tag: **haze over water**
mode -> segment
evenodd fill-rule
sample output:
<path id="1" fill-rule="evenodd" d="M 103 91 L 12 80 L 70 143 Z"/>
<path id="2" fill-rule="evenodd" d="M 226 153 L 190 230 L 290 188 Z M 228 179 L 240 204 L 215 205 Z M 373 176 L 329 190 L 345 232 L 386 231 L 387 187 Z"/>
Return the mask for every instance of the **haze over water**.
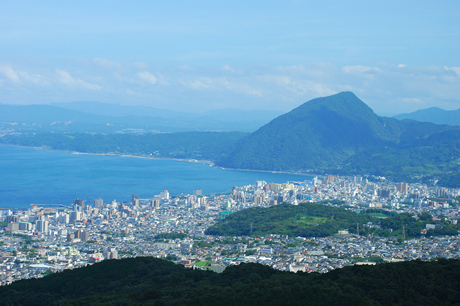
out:
<path id="1" fill-rule="evenodd" d="M 204 194 L 219 193 L 231 190 L 233 186 L 241 186 L 249 184 L 254 184 L 257 179 L 269 182 L 282 183 L 289 181 L 302 181 L 311 179 L 311 176 L 258 172 L 253 172 L 216 169 L 204 164 L 198 164 L 171 160 L 92 155 L 79 155 L 62 152 L 37 150 L 29 148 L 6 146 L 0 146 L 0 207 L 29 208 L 31 203 L 40 204 L 60 204 L 69 205 L 76 197 L 86 200 L 101 198 L 108 202 L 114 199 L 118 201 L 129 201 L 133 193 L 137 194 L 142 198 L 150 198 L 164 190 L 168 190 L 173 195 L 192 193 L 194 189 L 202 189 Z"/>

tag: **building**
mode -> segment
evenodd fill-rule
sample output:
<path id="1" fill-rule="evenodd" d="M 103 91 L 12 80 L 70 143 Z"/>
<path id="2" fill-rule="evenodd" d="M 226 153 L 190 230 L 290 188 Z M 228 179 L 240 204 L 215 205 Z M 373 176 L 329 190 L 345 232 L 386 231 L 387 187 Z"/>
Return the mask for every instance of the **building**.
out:
<path id="1" fill-rule="evenodd" d="M 151 206 L 156 209 L 159 209 L 160 207 L 160 200 L 158 199 L 155 199 L 151 200 Z"/>
<path id="2" fill-rule="evenodd" d="M 261 205 L 262 204 L 264 200 L 264 196 L 262 195 L 258 195 L 260 196 L 254 196 L 254 204 L 259 205 Z"/>
<path id="3" fill-rule="evenodd" d="M 99 208 L 97 207 L 102 207 L 103 205 L 103 200 L 101 199 L 95 199 L 94 202 L 94 207 Z"/>
<path id="4" fill-rule="evenodd" d="M 41 233 L 46 232 L 48 231 L 48 227 L 49 225 L 48 221 L 43 220 L 40 220 L 36 221 L 36 231 Z"/>
<path id="5" fill-rule="evenodd" d="M 69 215 L 65 213 L 64 214 L 60 214 L 58 217 L 58 222 L 64 224 L 70 223 L 69 222 Z"/>
<path id="6" fill-rule="evenodd" d="M 105 253 L 104 255 L 105 259 L 118 259 L 118 254 L 117 250 L 113 248 L 109 248 Z"/>
<path id="7" fill-rule="evenodd" d="M 80 216 L 80 212 L 76 211 L 72 211 L 70 214 L 69 218 L 69 222 L 72 222 L 70 223 L 77 221 L 79 221 L 81 217 Z"/>
<path id="8" fill-rule="evenodd" d="M 18 231 L 19 229 L 19 223 L 15 222 L 9 222 L 7 225 L 8 229 L 12 232 Z"/>
<path id="9" fill-rule="evenodd" d="M 391 196 L 391 191 L 386 189 L 379 189 L 377 192 L 377 194 L 379 197 L 388 198 Z"/>
<path id="10" fill-rule="evenodd" d="M 167 200 L 170 198 L 170 194 L 169 194 L 168 190 L 165 190 L 161 192 L 160 195 L 161 198 Z"/>
<path id="11" fill-rule="evenodd" d="M 215 263 L 211 263 L 211 267 L 213 272 L 218 273 L 222 273 L 226 268 L 226 266 L 224 265 L 219 264 Z"/>
<path id="12" fill-rule="evenodd" d="M 396 185 L 397 191 L 398 191 L 402 193 L 404 193 L 408 192 L 408 183 L 399 183 Z"/>
<path id="13" fill-rule="evenodd" d="M 75 205 L 77 205 L 83 208 L 84 206 L 85 201 L 80 199 L 76 198 L 73 203 Z"/>
<path id="14" fill-rule="evenodd" d="M 87 231 L 83 231 L 82 233 L 81 231 L 81 241 L 88 241 L 89 239 L 89 233 Z"/>
<path id="15" fill-rule="evenodd" d="M 15 215 L 10 215 L 9 217 L 8 215 L 7 222 L 8 223 L 18 223 L 19 221 L 19 217 Z"/>
<path id="16" fill-rule="evenodd" d="M 19 222 L 19 230 L 26 231 L 28 231 L 32 230 L 32 224 L 28 222 Z"/>

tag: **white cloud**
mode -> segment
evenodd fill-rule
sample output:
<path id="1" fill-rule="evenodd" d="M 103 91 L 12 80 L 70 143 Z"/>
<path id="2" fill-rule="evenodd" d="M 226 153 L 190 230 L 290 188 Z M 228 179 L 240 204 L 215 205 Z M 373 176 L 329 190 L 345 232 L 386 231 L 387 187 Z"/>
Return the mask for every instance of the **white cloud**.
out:
<path id="1" fill-rule="evenodd" d="M 187 65 L 182 65 L 178 67 L 180 70 L 188 71 L 192 71 L 193 69 L 193 68 Z"/>
<path id="2" fill-rule="evenodd" d="M 406 103 L 424 103 L 421 99 L 415 98 L 401 98 L 400 100 Z"/>
<path id="3" fill-rule="evenodd" d="M 142 71 L 137 74 L 142 80 L 153 85 L 155 85 L 157 82 L 157 78 L 152 74 L 147 71 Z"/>
<path id="4" fill-rule="evenodd" d="M 215 107 L 236 107 L 248 109 L 275 109 L 287 111 L 313 98 L 328 96 L 344 90 L 353 92 L 377 112 L 393 113 L 413 111 L 420 108 L 436 106 L 446 109 L 460 109 L 460 67 L 428 66 L 420 66 L 380 63 L 373 66 L 356 65 L 340 66 L 324 63 L 272 67 L 267 65 L 245 67 L 222 65 L 212 67 L 176 66 L 151 69 L 151 71 L 129 63 L 118 63 L 102 59 L 92 59 L 82 68 L 81 62 L 69 65 L 65 69 L 50 67 L 27 67 L 27 69 L 18 69 L 12 64 L 0 63 L 0 80 L 2 88 L 2 97 L 13 101 L 19 94 L 25 97 L 23 101 L 41 100 L 54 102 L 47 98 L 51 96 L 60 101 L 66 99 L 71 101 L 84 99 L 123 103 L 120 93 L 129 103 L 146 104 L 156 103 L 160 107 L 171 108 L 196 106 L 196 110 L 200 111 Z M 78 91 L 74 88 L 87 89 Z"/>
<path id="5" fill-rule="evenodd" d="M 63 70 L 57 69 L 55 69 L 56 73 L 58 76 L 58 81 L 64 84 L 75 87 L 80 87 L 92 90 L 98 90 L 102 88 L 101 86 L 95 84 L 91 84 L 80 79 L 73 78 L 70 74 L 69 72 Z"/>
<path id="6" fill-rule="evenodd" d="M 20 81 L 20 79 L 16 71 L 12 68 L 8 66 L 4 65 L 0 65 L 0 73 L 1 73 L 15 83 L 19 83 Z"/>
<path id="7" fill-rule="evenodd" d="M 96 64 L 104 68 L 111 69 L 117 69 L 121 67 L 122 66 L 118 63 L 117 62 L 105 59 L 96 58 L 92 61 Z"/>
<path id="8" fill-rule="evenodd" d="M 454 72 L 458 75 L 456 76 L 460 76 L 460 67 L 443 67 L 447 70 L 449 70 Z"/>
<path id="9" fill-rule="evenodd" d="M 141 62 L 135 62 L 134 61 L 133 66 L 141 69 L 145 69 L 148 68 L 149 65 L 147 63 Z"/>
<path id="10" fill-rule="evenodd" d="M 402 68 L 406 67 L 406 65 L 404 64 L 400 64 L 398 65 L 397 66 L 397 67 Z"/>
<path id="11" fill-rule="evenodd" d="M 345 66 L 341 69 L 346 73 L 353 74 L 362 74 L 366 72 L 379 71 L 381 70 L 378 68 L 371 67 L 358 65 L 356 66 Z"/>
<path id="12" fill-rule="evenodd" d="M 31 83 L 39 85 L 49 85 L 49 82 L 46 77 L 43 76 L 39 74 L 32 74 L 25 71 L 20 70 L 16 70 L 11 67 L 4 64 L 0 64 L 0 73 L 7 77 L 9 80 L 16 84 L 20 84 L 23 85 L 27 83 Z"/>
<path id="13" fill-rule="evenodd" d="M 247 79 L 233 79 L 229 80 L 223 77 L 212 78 L 208 77 L 200 77 L 195 79 L 181 80 L 180 83 L 186 87 L 198 91 L 230 91 L 234 93 L 251 95 L 254 96 L 263 96 L 262 90 L 256 88 L 248 84 Z"/>
<path id="14" fill-rule="evenodd" d="M 125 92 L 127 94 L 133 96 L 141 96 L 139 97 L 143 96 L 142 94 L 131 90 L 131 89 L 128 88 Z"/>

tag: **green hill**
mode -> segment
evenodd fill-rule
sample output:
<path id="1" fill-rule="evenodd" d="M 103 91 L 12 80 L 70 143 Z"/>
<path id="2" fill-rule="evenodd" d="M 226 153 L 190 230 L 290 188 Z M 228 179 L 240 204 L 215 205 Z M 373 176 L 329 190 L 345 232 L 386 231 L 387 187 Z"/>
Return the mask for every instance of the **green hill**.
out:
<path id="1" fill-rule="evenodd" d="M 406 120 L 401 121 L 391 118 L 379 117 L 363 102 L 351 92 L 343 92 L 332 96 L 314 99 L 275 119 L 258 130 L 238 140 L 232 147 L 230 152 L 217 161 L 217 165 L 228 168 L 274 170 L 304 170 L 316 173 L 327 173 L 348 175 L 353 174 L 367 174 L 387 176 L 391 178 L 408 180 L 411 176 L 424 175 L 435 175 L 442 176 L 446 173 L 460 173 L 460 128 L 452 126 Z"/>
<path id="2" fill-rule="evenodd" d="M 371 234 L 382 237 L 397 236 L 402 237 L 404 228 L 404 234 L 407 239 L 421 236 L 421 230 L 425 229 L 425 225 L 431 222 L 431 216 L 427 214 L 420 215 L 418 220 L 414 219 L 412 214 L 407 213 L 395 214 L 380 210 L 372 209 L 365 211 L 369 214 L 359 214 L 343 208 L 311 203 L 302 203 L 298 205 L 284 204 L 264 208 L 256 207 L 246 209 L 233 213 L 206 230 L 205 234 L 220 236 L 249 236 L 260 237 L 269 234 L 282 234 L 294 237 L 298 236 L 307 237 L 325 237 L 337 234 L 339 230 L 344 230 L 348 229 L 350 233 L 356 233 L 356 227 L 359 223 L 361 236 Z M 430 230 L 427 234 L 428 236 L 449 235 L 457 235 L 458 226 L 450 224 L 446 221 L 434 230 Z M 372 213 L 386 214 L 387 218 L 383 219 L 372 217 Z M 363 227 L 370 221 L 380 227 Z"/>
<path id="3" fill-rule="evenodd" d="M 284 170 L 310 169 L 338 163 L 353 155 L 362 148 L 382 145 L 384 141 L 392 140 L 396 138 L 392 130 L 386 128 L 383 121 L 365 104 L 361 101 L 351 92 L 345 92 L 330 97 L 314 99 L 279 117 L 238 141 L 233 150 L 227 157 L 217 162 L 224 167 L 247 169 Z"/>
<path id="4" fill-rule="evenodd" d="M 36 305 L 276 305 L 458 305 L 460 301 L 460 261 L 441 259 L 435 262 L 416 261 L 368 266 L 353 266 L 335 270 L 326 274 L 281 272 L 258 264 L 244 264 L 229 267 L 221 274 L 205 271 L 188 269 L 164 260 L 152 258 L 134 258 L 119 260 L 109 260 L 84 268 L 65 271 L 61 273 L 49 275 L 41 279 L 23 280 L 0 288 L 0 303 L 5 306 Z"/>

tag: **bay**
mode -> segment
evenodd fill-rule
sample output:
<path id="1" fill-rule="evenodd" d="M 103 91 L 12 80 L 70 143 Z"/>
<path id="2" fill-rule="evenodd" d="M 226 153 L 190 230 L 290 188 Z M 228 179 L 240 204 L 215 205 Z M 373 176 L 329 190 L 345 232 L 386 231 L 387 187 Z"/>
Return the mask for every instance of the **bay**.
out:
<path id="1" fill-rule="evenodd" d="M 31 148 L 8 146 L 0 145 L 0 207 L 27 208 L 33 203 L 38 204 L 59 204 L 70 205 L 76 197 L 85 200 L 91 200 L 102 198 L 106 203 L 113 200 L 122 201 L 129 201 L 132 194 L 136 194 L 143 198 L 150 198 L 164 190 L 168 190 L 172 196 L 183 194 L 191 194 L 196 189 L 202 189 L 204 194 L 222 193 L 230 190 L 235 186 L 254 184 L 256 180 L 263 180 L 270 183 L 284 183 L 288 181 L 299 181 L 310 180 L 312 176 L 290 174 L 217 169 L 205 164 L 163 159 L 152 159 L 116 156 L 98 155 L 83 155 L 64 152 L 39 150 Z"/>

